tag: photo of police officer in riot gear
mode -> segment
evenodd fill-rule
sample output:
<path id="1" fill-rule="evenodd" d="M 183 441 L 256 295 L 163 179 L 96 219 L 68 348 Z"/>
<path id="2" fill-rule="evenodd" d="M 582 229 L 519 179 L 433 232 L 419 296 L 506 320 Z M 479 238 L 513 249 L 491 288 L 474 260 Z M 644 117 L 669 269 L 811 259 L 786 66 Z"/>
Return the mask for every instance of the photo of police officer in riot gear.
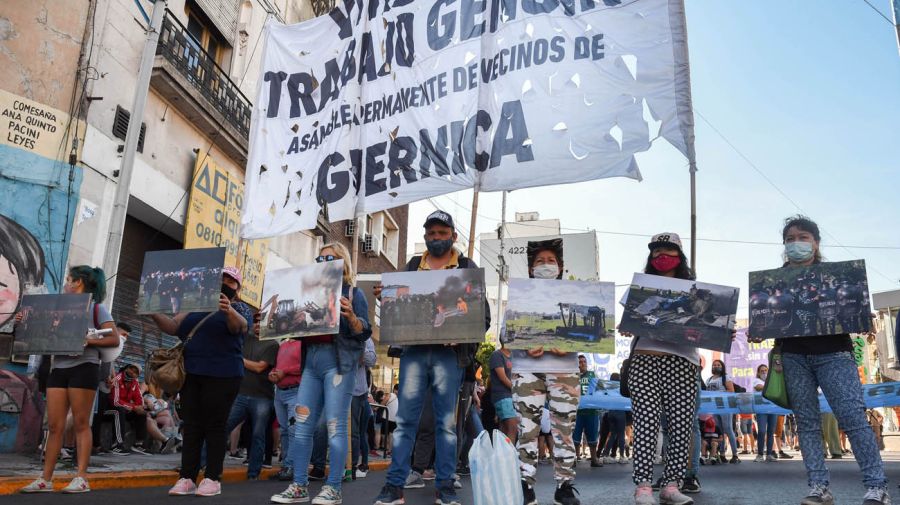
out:
<path id="1" fill-rule="evenodd" d="M 750 330 L 752 335 L 763 338 L 775 338 L 828 335 L 851 333 L 868 333 L 871 329 L 869 292 L 864 260 L 820 263 L 805 267 L 788 267 L 750 273 Z"/>
<path id="2" fill-rule="evenodd" d="M 222 271 L 225 259 L 225 248 L 203 248 L 197 249 L 158 251 L 147 252 L 144 259 L 138 297 L 138 314 L 176 314 L 180 312 L 208 312 L 217 310 L 222 281 Z"/>

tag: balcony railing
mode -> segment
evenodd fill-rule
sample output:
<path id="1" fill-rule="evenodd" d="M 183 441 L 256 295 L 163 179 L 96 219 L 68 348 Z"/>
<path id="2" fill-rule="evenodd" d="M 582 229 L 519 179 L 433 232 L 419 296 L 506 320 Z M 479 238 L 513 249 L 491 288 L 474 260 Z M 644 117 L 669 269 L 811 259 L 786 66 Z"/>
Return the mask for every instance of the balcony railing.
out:
<path id="1" fill-rule="evenodd" d="M 251 102 L 240 90 L 228 75 L 188 32 L 185 28 L 171 12 L 167 11 L 161 29 L 160 38 L 156 54 L 163 57 L 173 65 L 225 119 L 246 138 L 249 134 L 251 115 Z"/>

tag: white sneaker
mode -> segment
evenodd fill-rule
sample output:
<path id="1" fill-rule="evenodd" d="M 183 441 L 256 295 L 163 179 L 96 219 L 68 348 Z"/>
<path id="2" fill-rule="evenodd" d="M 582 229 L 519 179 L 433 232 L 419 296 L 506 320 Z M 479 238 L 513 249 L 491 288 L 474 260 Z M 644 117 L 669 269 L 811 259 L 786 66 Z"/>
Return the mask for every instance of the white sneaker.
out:
<path id="1" fill-rule="evenodd" d="M 867 492 L 864 497 L 863 505 L 890 505 L 891 503 L 890 497 L 884 488 L 868 488 Z"/>
<path id="2" fill-rule="evenodd" d="M 342 497 L 341 492 L 332 486 L 327 484 L 322 487 L 320 492 L 312 501 L 312 505 L 338 505 L 342 504 Z"/>
<path id="3" fill-rule="evenodd" d="M 46 493 L 53 492 L 53 488 L 52 481 L 48 481 L 41 478 L 39 478 L 34 481 L 19 490 L 20 493 L 24 493 L 28 494 L 33 493 Z"/>
<path id="4" fill-rule="evenodd" d="M 67 494 L 76 494 L 90 492 L 90 488 L 86 480 L 81 477 L 75 477 L 68 485 L 61 490 L 62 493 Z"/>
<path id="5" fill-rule="evenodd" d="M 807 496 L 801 501 L 801 505 L 833 505 L 834 500 L 832 495 L 826 486 L 819 484 L 813 484 L 810 488 Z"/>
<path id="6" fill-rule="evenodd" d="M 624 465 L 630 463 L 630 460 L 627 458 L 623 457 L 619 457 L 618 460 L 618 464 L 620 464 Z"/>

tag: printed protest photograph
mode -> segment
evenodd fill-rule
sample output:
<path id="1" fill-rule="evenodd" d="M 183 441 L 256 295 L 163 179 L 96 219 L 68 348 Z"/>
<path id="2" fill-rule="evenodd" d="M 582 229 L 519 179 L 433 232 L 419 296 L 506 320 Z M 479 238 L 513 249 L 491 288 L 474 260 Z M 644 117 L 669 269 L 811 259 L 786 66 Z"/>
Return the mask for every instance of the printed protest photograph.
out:
<path id="1" fill-rule="evenodd" d="M 846 333 L 868 333 L 872 328 L 868 283 L 864 259 L 852 261 L 820 263 L 805 267 L 788 267 L 749 273 L 750 296 L 749 301 L 750 313 L 749 332 L 752 337 L 767 338 L 832 335 Z"/>
<path id="2" fill-rule="evenodd" d="M 739 288 L 711 284 L 688 280 L 636 273 L 624 302 L 624 312 L 619 331 L 654 340 L 690 345 L 700 348 L 729 353 L 732 342 L 732 331 L 735 325 Z"/>
<path id="3" fill-rule="evenodd" d="M 340 303 L 344 260 L 336 260 L 285 269 L 271 270 L 266 273 L 263 295 L 263 303 L 260 309 L 261 319 L 260 339 L 275 339 L 337 334 L 339 330 L 340 316 Z"/>
<path id="4" fill-rule="evenodd" d="M 13 353 L 18 354 L 79 355 L 84 351 L 86 334 L 93 325 L 90 309 L 91 294 L 42 294 L 42 295 L 24 295 L 19 311 L 23 315 L 20 323 L 16 324 L 14 334 Z"/>
<path id="5" fill-rule="evenodd" d="M 381 329 L 380 338 L 382 344 L 412 345 L 448 343 L 479 343 L 485 340 L 485 289 L 483 269 L 453 269 L 449 270 L 388 273 L 383 274 L 383 286 L 381 302 Z"/>
<path id="6" fill-rule="evenodd" d="M 145 254 L 138 296 L 138 314 L 176 314 L 182 312 L 208 312 L 217 310 L 222 283 L 222 271 L 225 259 L 226 248 L 202 248 L 182 250 L 152 251 Z"/>
<path id="7" fill-rule="evenodd" d="M 510 349 L 529 349 L 540 347 L 568 352 L 611 354 L 615 351 L 615 327 L 614 284 L 609 282 L 598 282 L 545 279 L 514 278 L 509 281 L 509 295 L 505 317 L 505 330 L 501 338 Z"/>

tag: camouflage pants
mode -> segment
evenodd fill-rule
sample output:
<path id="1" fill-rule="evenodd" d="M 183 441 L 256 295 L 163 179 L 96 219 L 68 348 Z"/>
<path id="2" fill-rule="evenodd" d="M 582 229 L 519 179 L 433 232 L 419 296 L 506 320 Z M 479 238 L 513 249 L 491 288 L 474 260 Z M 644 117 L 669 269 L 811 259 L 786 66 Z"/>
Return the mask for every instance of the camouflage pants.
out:
<path id="1" fill-rule="evenodd" d="M 579 379 L 577 375 L 565 373 L 515 373 L 513 384 L 514 403 L 520 416 L 518 448 L 523 480 L 534 486 L 538 453 L 538 438 L 541 428 L 542 407 L 549 403 L 551 427 L 554 443 L 554 471 L 556 481 L 570 481 L 575 479 L 575 451 L 573 439 L 574 426 L 579 400 Z"/>

